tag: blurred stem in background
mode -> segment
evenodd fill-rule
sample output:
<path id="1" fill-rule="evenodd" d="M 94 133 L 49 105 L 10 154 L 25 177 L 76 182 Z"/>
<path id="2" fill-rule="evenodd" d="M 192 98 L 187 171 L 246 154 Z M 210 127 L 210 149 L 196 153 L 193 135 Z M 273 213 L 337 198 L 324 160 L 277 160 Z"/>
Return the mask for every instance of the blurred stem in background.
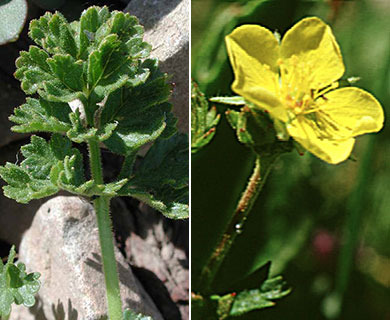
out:
<path id="1" fill-rule="evenodd" d="M 238 234 L 241 234 L 243 229 L 244 224 L 256 201 L 276 159 L 278 158 L 280 154 L 276 153 L 266 156 L 257 156 L 255 160 L 254 170 L 248 181 L 247 185 L 238 202 L 237 206 L 225 231 L 209 259 L 202 270 L 201 275 L 199 280 L 200 284 L 200 291 L 206 294 L 210 294 L 211 286 L 216 274 L 235 240 Z"/>
<path id="2" fill-rule="evenodd" d="M 373 181 L 372 177 L 374 176 L 373 167 L 374 154 L 376 149 L 378 140 L 372 134 L 366 143 L 366 147 L 359 168 L 355 188 L 349 197 L 346 209 L 346 218 L 344 223 L 343 240 L 343 244 L 340 251 L 335 283 L 335 289 L 324 301 L 323 307 L 325 315 L 330 319 L 339 318 L 342 308 L 344 296 L 347 290 L 354 264 L 358 247 L 361 240 L 362 224 L 364 211 L 366 210 L 366 203 L 370 201 L 367 196 L 369 187 Z M 388 80 L 390 68 L 390 40 L 387 47 L 388 56 L 382 76 L 378 77 L 375 85 L 379 94 L 384 96 L 387 92 Z"/>

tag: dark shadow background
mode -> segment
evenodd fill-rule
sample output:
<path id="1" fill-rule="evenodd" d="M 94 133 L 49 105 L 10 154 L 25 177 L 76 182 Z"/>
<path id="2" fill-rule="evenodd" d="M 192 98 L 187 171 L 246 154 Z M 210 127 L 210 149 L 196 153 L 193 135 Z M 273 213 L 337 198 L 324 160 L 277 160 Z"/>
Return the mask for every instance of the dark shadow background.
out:
<path id="1" fill-rule="evenodd" d="M 285 155 L 278 161 L 245 226 L 219 273 L 214 287 L 220 294 L 229 292 L 229 284 L 240 281 L 271 259 L 271 274 L 282 274 L 292 288 L 292 293 L 273 308 L 251 313 L 238 319 L 300 319 L 304 320 L 329 319 L 390 320 L 390 246 L 390 129 L 386 124 L 380 133 L 358 137 L 353 154 L 357 161 L 350 160 L 336 166 L 327 164 L 307 153 L 300 157 L 297 152 Z M 227 60 L 224 38 L 238 25 L 250 23 L 260 24 L 283 35 L 294 23 L 307 16 L 318 16 L 331 26 L 340 46 L 346 68 L 345 78 L 357 76 L 362 79 L 354 85 L 372 93 L 381 103 L 387 117 L 390 105 L 390 2 L 382 0 L 338 1 L 242 1 L 192 0 L 192 77 L 208 97 L 220 95 L 234 95 L 230 89 L 233 78 L 231 67 Z M 224 116 L 226 106 L 216 105 L 222 116 L 215 138 L 209 145 L 192 157 L 192 287 L 195 291 L 200 270 L 213 248 L 237 202 L 252 169 L 253 159 L 248 150 L 238 143 Z"/>

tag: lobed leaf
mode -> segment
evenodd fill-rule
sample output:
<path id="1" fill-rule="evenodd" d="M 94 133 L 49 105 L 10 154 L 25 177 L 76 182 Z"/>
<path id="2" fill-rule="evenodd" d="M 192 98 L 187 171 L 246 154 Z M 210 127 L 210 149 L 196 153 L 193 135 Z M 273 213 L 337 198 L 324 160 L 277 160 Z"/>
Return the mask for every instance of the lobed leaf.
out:
<path id="1" fill-rule="evenodd" d="M 69 117 L 69 113 L 71 113 L 71 109 L 69 108 L 68 104 L 64 103 L 50 102 L 43 99 L 39 99 L 27 98 L 26 103 L 14 110 L 14 115 L 11 115 L 9 119 L 16 124 L 11 129 L 16 132 L 24 133 L 31 132 L 41 132 L 66 133 L 71 127 Z"/>
<path id="2" fill-rule="evenodd" d="M 155 143 L 146 155 L 137 171 L 135 173 L 136 177 L 132 180 L 137 186 L 160 187 L 170 186 L 175 189 L 180 189 L 188 186 L 188 139 L 186 135 L 178 134 L 167 140 L 160 140 Z"/>
<path id="3" fill-rule="evenodd" d="M 78 150 L 71 148 L 71 143 L 68 139 L 57 134 L 54 134 L 48 143 L 44 139 L 37 136 L 31 136 L 31 143 L 22 147 L 21 150 L 25 160 L 18 166 L 9 162 L 4 166 L 0 167 L 0 176 L 9 184 L 3 187 L 4 193 L 7 197 L 14 199 L 18 202 L 23 203 L 27 203 L 32 200 L 49 196 L 59 191 L 59 179 L 63 183 L 74 185 L 76 187 L 84 183 L 84 172 L 81 154 Z"/>
<path id="4" fill-rule="evenodd" d="M 150 74 L 146 81 L 134 87 L 124 87 L 112 93 L 107 99 L 99 119 L 101 125 L 109 122 L 116 121 L 119 125 L 110 138 L 105 141 L 105 145 L 113 152 L 125 155 L 132 152 L 147 143 L 156 140 L 167 129 L 166 137 L 170 136 L 176 131 L 175 127 L 176 121 L 170 113 L 171 105 L 165 101 L 169 100 L 170 92 L 170 88 L 166 83 L 166 75 L 162 73 L 158 70 L 158 64 L 156 60 L 146 60 L 141 67 L 145 70 L 149 70 Z"/>
<path id="5" fill-rule="evenodd" d="M 168 102 L 172 89 L 167 83 L 167 75 L 158 70 L 158 60 L 146 59 L 151 48 L 143 39 L 143 29 L 134 16 L 116 11 L 111 12 L 105 7 L 91 7 L 83 12 L 79 21 L 68 23 L 60 13 L 48 13 L 39 19 L 31 21 L 29 35 L 38 46 L 30 46 L 29 50 L 21 53 L 16 63 L 15 77 L 20 80 L 22 89 L 29 95 L 38 94 L 40 99 L 29 98 L 25 104 L 16 109 L 11 119 L 17 124 L 12 129 L 19 132 L 50 132 L 54 134 L 49 143 L 38 137 L 32 137 L 30 145 L 22 148 L 23 155 L 27 158 L 19 166 L 8 163 L 0 169 L 0 174 L 8 184 L 4 189 L 6 195 L 24 203 L 33 199 L 54 194 L 60 189 L 87 196 L 98 195 L 114 196 L 118 193 L 132 196 L 142 199 L 168 216 L 175 218 L 188 217 L 188 162 L 185 138 L 176 136 L 176 120 L 171 111 L 171 106 Z M 106 184 L 96 184 L 93 180 L 85 181 L 81 153 L 71 147 L 71 141 L 79 143 L 93 141 L 103 142 L 111 151 L 125 156 L 125 162 L 118 181 Z M 133 174 L 134 157 L 141 146 L 161 138 L 150 151 L 137 173 Z M 69 139 L 62 137 L 57 133 L 66 134 Z"/>
<path id="6" fill-rule="evenodd" d="M 274 306 L 275 304 L 274 300 L 282 298 L 290 293 L 292 289 L 285 289 L 286 282 L 280 276 L 268 279 L 262 284 L 261 289 L 245 290 L 237 294 L 234 301 L 230 311 L 230 316 L 239 316 L 253 310 L 256 310 Z"/>
<path id="7" fill-rule="evenodd" d="M 4 265 L 0 259 L 0 318 L 7 318 L 11 312 L 11 306 L 14 302 L 19 305 L 22 304 L 27 307 L 32 307 L 35 303 L 35 295 L 40 289 L 39 273 L 31 273 L 27 274 L 25 266 L 23 263 L 14 264 L 15 252 L 14 245 L 10 251 L 7 263 Z"/>
<path id="8" fill-rule="evenodd" d="M 129 195 L 142 201 L 161 212 L 169 218 L 179 219 L 188 217 L 189 208 L 188 203 L 188 141 L 185 135 L 177 134 L 166 140 L 160 139 L 152 146 L 139 168 L 135 171 L 134 176 L 119 192 L 120 195 Z"/>
<path id="9" fill-rule="evenodd" d="M 91 101 L 86 106 L 87 120 L 91 120 L 99 102 L 103 100 L 112 92 L 126 85 L 134 86 L 145 81 L 149 74 L 149 69 L 141 67 L 142 59 L 148 57 L 151 47 L 143 41 L 143 29 L 136 18 L 118 11 L 110 12 L 107 7 L 91 7 L 83 12 L 79 21 L 69 24 L 63 15 L 59 13 L 47 13 L 39 19 L 31 21 L 29 35 L 38 46 L 31 46 L 28 52 L 22 52 L 16 63 L 17 69 L 14 76 L 22 82 L 21 87 L 28 94 L 38 94 L 45 99 L 54 102 L 70 102 L 77 99 Z"/>
<path id="10" fill-rule="evenodd" d="M 38 20 L 33 20 L 30 22 L 29 35 L 32 40 L 50 54 L 68 54 L 77 59 L 78 48 L 73 31 L 66 19 L 61 13 L 57 12 L 54 14 L 48 12 Z"/>
<path id="11" fill-rule="evenodd" d="M 215 134 L 215 127 L 218 123 L 221 115 L 217 115 L 216 108 L 214 107 L 210 108 L 206 99 L 203 94 L 199 89 L 196 83 L 192 81 L 191 104 L 191 152 L 195 153 L 211 141 Z"/>
<path id="12" fill-rule="evenodd" d="M 119 123 L 108 123 L 99 128 L 94 127 L 90 128 L 85 127 L 81 118 L 80 112 L 76 112 L 69 115 L 72 125 L 72 127 L 68 130 L 67 135 L 71 140 L 78 143 L 87 142 L 92 139 L 92 140 L 96 140 L 102 142 L 108 139 L 114 132 L 118 124 Z"/>
<path id="13" fill-rule="evenodd" d="M 29 51 L 22 51 L 19 58 L 16 61 L 17 70 L 14 76 L 21 81 L 21 87 L 25 93 L 31 95 L 37 93 L 46 100 L 57 102 L 69 102 L 82 96 L 83 92 L 83 79 L 82 81 L 83 66 L 82 62 L 75 60 L 70 54 L 57 54 L 51 57 L 43 50 L 35 46 L 30 46 Z"/>

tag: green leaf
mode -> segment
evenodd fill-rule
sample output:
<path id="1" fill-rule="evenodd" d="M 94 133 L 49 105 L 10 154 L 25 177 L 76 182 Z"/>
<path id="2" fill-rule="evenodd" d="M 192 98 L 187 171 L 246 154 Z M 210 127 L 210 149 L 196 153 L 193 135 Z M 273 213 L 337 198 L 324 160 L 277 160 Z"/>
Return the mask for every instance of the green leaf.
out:
<path id="1" fill-rule="evenodd" d="M 0 28 L 0 45 L 2 45 L 9 42 L 16 41 L 19 35 L 22 30 L 26 20 L 27 14 L 27 2 L 24 0 L 13 0 L 9 1 L 0 1 L 0 22 L 1 20 Z"/>
<path id="2" fill-rule="evenodd" d="M 35 46 L 30 46 L 29 51 L 22 51 L 19 58 L 16 61 L 17 70 L 15 73 L 15 77 L 22 82 L 21 86 L 24 92 L 31 95 L 38 92 L 40 96 L 50 101 L 61 102 L 69 102 L 83 96 L 83 79 L 82 75 L 83 71 L 83 65 L 81 61 L 76 61 L 70 54 L 55 54 L 52 58 L 43 50 Z"/>
<path id="3" fill-rule="evenodd" d="M 78 143 L 87 142 L 92 139 L 102 142 L 106 140 L 111 137 L 118 124 L 116 123 L 108 123 L 99 128 L 93 128 L 85 127 L 81 118 L 80 112 L 76 111 L 75 113 L 70 114 L 70 118 L 72 126 L 67 133 L 67 136 L 73 141 Z"/>
<path id="4" fill-rule="evenodd" d="M 74 58 L 69 55 L 63 55 L 57 54 L 51 58 L 47 59 L 47 64 L 48 63 L 52 72 L 61 82 L 63 84 L 72 91 L 77 91 L 84 87 L 82 73 L 83 75 L 83 63 L 80 61 L 75 61 Z"/>
<path id="5" fill-rule="evenodd" d="M 61 13 L 57 12 L 54 14 L 48 12 L 38 20 L 33 20 L 30 22 L 29 35 L 32 40 L 50 54 L 68 54 L 77 59 L 78 48 L 74 35 L 74 33 L 66 19 Z"/>
<path id="6" fill-rule="evenodd" d="M 211 141 L 215 134 L 215 127 L 218 123 L 221 115 L 217 115 L 216 108 L 214 107 L 210 108 L 206 99 L 203 94 L 199 89 L 196 83 L 192 81 L 191 106 L 191 150 L 194 154 Z"/>
<path id="7" fill-rule="evenodd" d="M 166 140 L 160 139 L 154 144 L 147 154 L 137 171 L 135 171 L 134 176 L 119 192 L 120 195 L 126 195 L 134 197 L 160 211 L 169 218 L 179 219 L 188 217 L 188 157 L 188 139 L 186 135 L 177 134 Z"/>
<path id="8" fill-rule="evenodd" d="M 14 115 L 11 115 L 9 119 L 13 122 L 17 124 L 11 128 L 13 131 L 22 133 L 37 132 L 50 132 L 65 133 L 72 127 L 69 118 L 69 113 L 71 113 L 71 109 L 69 108 L 68 104 L 64 103 L 50 102 L 43 99 L 36 100 L 38 99 L 27 98 L 26 103 L 14 110 Z"/>
<path id="9" fill-rule="evenodd" d="M 79 42 L 79 57 L 86 60 L 86 55 L 88 47 L 95 41 L 95 34 L 98 29 L 101 25 L 105 23 L 110 16 L 110 13 L 107 7 L 99 8 L 94 6 L 87 9 L 82 13 L 79 24 L 78 40 Z"/>
<path id="10" fill-rule="evenodd" d="M 243 106 L 239 112 L 235 110 L 227 110 L 226 113 L 227 119 L 232 128 L 236 131 L 236 135 L 239 141 L 243 144 L 257 152 L 261 152 L 276 141 L 274 127 L 272 122 L 267 115 L 262 112 L 259 112 L 247 106 Z"/>
<path id="11" fill-rule="evenodd" d="M 15 252 L 14 245 L 10 251 L 7 263 L 4 266 L 0 259 L 0 318 L 9 316 L 11 312 L 11 306 L 14 302 L 19 305 L 22 304 L 27 307 L 32 307 L 35 303 L 35 295 L 40 289 L 39 273 L 31 273 L 27 274 L 25 266 L 23 263 L 14 264 Z"/>
<path id="12" fill-rule="evenodd" d="M 138 314 L 135 312 L 129 309 L 126 309 L 123 314 L 124 320 L 153 320 L 153 318 L 149 316 L 141 315 L 143 314 Z"/>
<path id="13" fill-rule="evenodd" d="M 7 197 L 14 199 L 18 202 L 22 203 L 26 203 L 33 199 L 37 199 L 49 196 L 59 191 L 58 180 L 61 176 L 61 182 L 78 186 L 84 183 L 84 171 L 80 152 L 76 149 L 71 149 L 71 143 L 68 139 L 57 134 L 54 134 L 49 142 L 37 136 L 32 136 L 30 144 L 26 145 L 21 148 L 22 153 L 25 159 L 20 166 L 10 163 L 0 168 L 0 176 L 9 184 L 3 187 L 4 193 Z"/>
<path id="14" fill-rule="evenodd" d="M 66 134 L 70 140 L 54 135 L 53 139 L 66 141 L 68 145 L 63 147 L 63 152 L 60 157 L 53 156 L 55 145 L 33 136 L 31 145 L 24 148 L 28 154 L 26 160 L 19 166 L 8 163 L 0 169 L 0 174 L 9 183 L 4 188 L 6 195 L 24 203 L 36 198 L 52 194 L 61 189 L 88 196 L 97 195 L 115 196 L 119 191 L 143 199 L 169 216 L 179 218 L 188 216 L 188 183 L 181 175 L 188 175 L 188 158 L 183 162 L 160 162 L 153 170 L 166 170 L 160 183 L 142 167 L 139 175 L 145 175 L 144 184 L 132 173 L 135 156 L 140 147 L 161 137 L 181 148 L 173 136 L 176 131 L 176 120 L 171 111 L 172 106 L 167 102 L 172 90 L 167 81 L 168 76 L 159 70 L 157 60 L 146 59 L 152 47 L 142 40 L 143 30 L 134 16 L 117 11 L 110 12 L 107 8 L 91 7 L 82 13 L 80 20 L 69 24 L 60 13 L 46 13 L 43 17 L 30 23 L 30 36 L 38 46 L 30 46 L 29 51 L 21 53 L 16 63 L 15 77 L 22 82 L 21 87 L 28 95 L 38 94 L 41 99 L 28 99 L 27 103 L 16 109 L 11 119 L 17 124 L 13 129 L 20 132 L 42 131 Z M 110 151 L 126 156 L 125 164 L 117 182 L 97 185 L 93 180 L 85 181 L 82 157 L 76 149 L 71 149 L 71 141 L 78 143 L 93 141 L 104 142 Z M 161 141 L 152 148 L 153 152 L 169 153 Z M 177 157 L 182 158 L 181 152 L 178 148 Z M 152 160 L 146 160 L 145 164 L 152 164 Z M 177 166 L 177 172 L 169 166 Z M 153 159 L 150 153 L 146 159 Z"/>
<path id="15" fill-rule="evenodd" d="M 285 289 L 286 282 L 280 276 L 268 279 L 262 284 L 261 289 L 245 290 L 237 294 L 233 303 L 230 313 L 231 316 L 239 316 L 246 313 L 251 311 L 265 308 L 274 306 L 275 304 L 274 300 L 280 299 L 287 295 L 291 292 L 291 289 Z"/>
<path id="16" fill-rule="evenodd" d="M 188 186 L 188 139 L 187 135 L 182 134 L 178 134 L 167 140 L 158 140 L 152 147 L 146 155 L 137 171 L 135 173 L 136 177 L 132 181 L 139 186 L 155 186 L 162 187 L 169 186 L 175 189 L 179 189 Z"/>
<path id="17" fill-rule="evenodd" d="M 138 74 L 144 74 L 146 71 L 139 67 L 141 63 L 140 59 L 147 57 L 151 49 L 150 45 L 142 41 L 143 33 L 143 28 L 138 24 L 138 20 L 134 17 L 119 11 L 114 11 L 109 15 L 103 10 L 93 6 L 82 15 L 80 26 L 82 29 L 80 35 L 80 50 L 83 55 L 85 46 L 89 41 L 88 69 L 87 67 L 88 90 L 97 101 L 101 101 L 112 92 L 118 89 L 128 83 L 132 83 L 138 78 Z"/>
<path id="18" fill-rule="evenodd" d="M 136 84 L 140 76 L 144 80 L 148 75 L 148 70 L 140 67 L 143 59 L 149 55 L 150 45 L 142 41 L 143 29 L 136 18 L 118 11 L 110 12 L 107 7 L 91 7 L 83 12 L 80 20 L 69 24 L 65 18 L 59 13 L 47 13 L 39 19 L 31 21 L 29 35 L 40 48 L 32 45 L 28 52 L 22 52 L 17 64 L 16 78 L 22 81 L 22 89 L 28 94 L 40 93 L 39 95 L 47 100 L 59 102 L 70 102 L 76 99 L 91 98 L 92 103 L 87 104 L 87 119 L 91 118 L 96 109 L 96 103 L 100 102 L 112 92 L 127 84 Z"/>
<path id="19" fill-rule="evenodd" d="M 103 124 L 115 121 L 119 124 L 113 135 L 104 144 L 113 152 L 125 155 L 135 149 L 139 149 L 142 145 L 155 140 L 167 129 L 166 137 L 171 136 L 176 130 L 175 126 L 176 122 L 170 111 L 172 106 L 166 102 L 169 98 L 171 89 L 166 82 L 167 76 L 158 70 L 158 64 L 156 60 L 147 60 L 141 65 L 142 69 L 147 70 L 150 75 L 146 78 L 139 78 L 138 84 L 134 87 L 124 87 L 110 94 L 105 104 L 99 119 L 100 124 Z"/>

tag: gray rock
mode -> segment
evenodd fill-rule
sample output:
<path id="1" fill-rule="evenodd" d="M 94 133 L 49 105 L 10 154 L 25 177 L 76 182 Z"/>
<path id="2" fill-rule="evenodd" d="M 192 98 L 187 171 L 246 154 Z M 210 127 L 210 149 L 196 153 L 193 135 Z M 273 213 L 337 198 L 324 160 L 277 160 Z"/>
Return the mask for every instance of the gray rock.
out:
<path id="1" fill-rule="evenodd" d="M 151 56 L 159 59 L 161 70 L 173 76 L 171 82 L 175 83 L 172 97 L 173 109 L 179 120 L 178 125 L 180 131 L 188 134 L 189 124 L 189 21 L 189 0 L 131 0 L 125 11 L 129 12 L 133 15 L 137 16 L 140 22 L 145 28 L 145 35 L 144 39 L 154 47 Z"/>
<path id="2" fill-rule="evenodd" d="M 159 308 L 166 319 L 178 319 L 187 320 L 189 317 L 188 307 L 189 295 L 189 265 L 188 256 L 186 251 L 188 236 L 188 221 L 171 221 L 166 219 L 159 213 L 140 202 L 139 208 L 142 213 L 133 217 L 133 220 L 128 222 L 131 235 L 125 240 L 125 247 L 126 255 L 130 261 L 132 266 L 147 270 L 156 276 L 166 288 L 172 301 L 179 307 L 180 315 L 175 314 L 174 310 L 169 306 L 169 301 L 166 301 L 164 305 Z M 158 286 L 158 282 L 154 279 L 147 280 L 146 277 L 140 278 L 151 295 L 155 297 L 159 296 L 158 300 L 162 300 L 161 292 L 164 291 Z M 153 282 L 151 286 L 148 283 Z"/>
<path id="3" fill-rule="evenodd" d="M 50 200 L 40 207 L 29 230 L 25 234 L 20 245 L 19 258 L 26 264 L 28 271 L 36 271 L 41 273 L 42 286 L 38 296 L 38 302 L 35 307 L 28 309 L 21 307 L 14 307 L 10 320 L 57 320 L 62 319 L 77 320 L 98 320 L 107 313 L 104 279 L 101 262 L 100 249 L 95 214 L 91 205 L 87 202 L 77 197 L 66 197 L 60 196 Z M 133 274 L 130 268 L 119 251 L 115 248 L 121 284 L 121 294 L 124 307 L 152 316 L 156 320 L 162 320 L 162 317 L 152 301 Z"/>

